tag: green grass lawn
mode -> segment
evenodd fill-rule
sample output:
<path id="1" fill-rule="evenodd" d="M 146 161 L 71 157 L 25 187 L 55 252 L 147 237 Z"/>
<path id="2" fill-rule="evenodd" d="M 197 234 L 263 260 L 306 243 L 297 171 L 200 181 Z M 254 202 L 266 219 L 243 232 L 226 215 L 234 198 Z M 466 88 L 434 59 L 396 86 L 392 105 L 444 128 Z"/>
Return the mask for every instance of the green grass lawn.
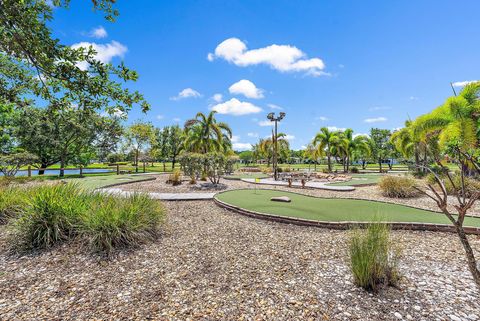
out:
<path id="1" fill-rule="evenodd" d="M 378 183 L 378 182 L 382 176 L 382 174 L 352 174 L 352 180 L 344 182 L 341 182 L 331 183 L 327 185 L 338 186 L 354 186 L 361 185 L 374 184 Z"/>
<path id="2" fill-rule="evenodd" d="M 235 190 L 218 194 L 216 198 L 226 203 L 249 210 L 268 214 L 322 221 L 333 221 L 337 222 L 348 221 L 369 222 L 377 219 L 393 222 L 409 222 L 428 223 L 451 224 L 449 220 L 442 214 L 400 205 L 372 201 L 344 199 L 333 199 L 317 198 L 293 193 L 270 190 Z M 290 203 L 270 202 L 270 198 L 275 196 L 287 196 L 293 201 Z M 480 227 L 480 218 L 475 218 L 467 217 L 465 220 L 465 226 L 471 226 Z"/>
<path id="3" fill-rule="evenodd" d="M 249 178 L 267 178 L 271 176 L 261 173 L 257 173 L 253 172 L 255 173 L 246 173 L 230 175 L 225 176 L 225 179 L 240 180 L 240 179 Z"/>
<path id="4" fill-rule="evenodd" d="M 82 178 L 76 178 L 66 179 L 67 182 L 71 182 L 78 183 L 82 187 L 88 189 L 94 189 L 99 188 L 110 185 L 119 183 L 132 182 L 136 182 L 146 180 L 153 177 L 151 175 L 131 174 L 127 174 L 123 175 L 107 175 L 99 176 L 101 175 L 94 176 L 90 176 Z"/>

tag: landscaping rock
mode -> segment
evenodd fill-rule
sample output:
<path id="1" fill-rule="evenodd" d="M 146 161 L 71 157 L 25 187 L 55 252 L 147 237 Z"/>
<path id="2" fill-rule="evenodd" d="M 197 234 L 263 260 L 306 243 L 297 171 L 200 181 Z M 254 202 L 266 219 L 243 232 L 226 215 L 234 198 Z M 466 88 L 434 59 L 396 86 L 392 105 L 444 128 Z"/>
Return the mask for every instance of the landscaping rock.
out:
<path id="1" fill-rule="evenodd" d="M 280 202 L 291 202 L 291 199 L 289 197 L 285 196 L 280 196 L 278 197 L 273 197 L 270 199 L 271 201 Z"/>

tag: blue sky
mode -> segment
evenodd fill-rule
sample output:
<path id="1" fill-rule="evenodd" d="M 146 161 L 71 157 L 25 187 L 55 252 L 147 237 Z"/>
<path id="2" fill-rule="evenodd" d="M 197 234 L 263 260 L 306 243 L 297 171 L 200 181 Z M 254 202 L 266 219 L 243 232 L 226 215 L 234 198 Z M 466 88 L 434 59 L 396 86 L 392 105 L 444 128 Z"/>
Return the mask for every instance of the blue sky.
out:
<path id="1" fill-rule="evenodd" d="M 168 1 L 159 0 L 137 1 L 119 0 L 117 5 L 120 15 L 115 23 L 106 22 L 101 13 L 92 12 L 89 1 L 73 0 L 70 10 L 56 10 L 53 28 L 56 36 L 69 46 L 84 42 L 97 44 L 101 59 L 115 63 L 124 60 L 127 65 L 139 72 L 140 79 L 129 87 L 140 90 L 153 107 L 146 115 L 137 110 L 130 112 L 128 123 L 137 119 L 148 120 L 158 127 L 184 121 L 200 111 L 207 112 L 213 108 L 222 113 L 217 117 L 230 124 L 234 132 L 236 148 L 245 147 L 270 133 L 271 127 L 261 125 L 269 111 L 288 113 L 279 129 L 290 136 L 291 147 L 297 149 L 308 143 L 321 126 L 352 128 L 358 133 L 367 133 L 372 126 L 391 129 L 401 127 L 408 117 L 413 118 L 434 108 L 453 93 L 449 83 L 480 79 L 479 1 L 428 0 L 418 1 L 294 1 L 290 0 Z"/>

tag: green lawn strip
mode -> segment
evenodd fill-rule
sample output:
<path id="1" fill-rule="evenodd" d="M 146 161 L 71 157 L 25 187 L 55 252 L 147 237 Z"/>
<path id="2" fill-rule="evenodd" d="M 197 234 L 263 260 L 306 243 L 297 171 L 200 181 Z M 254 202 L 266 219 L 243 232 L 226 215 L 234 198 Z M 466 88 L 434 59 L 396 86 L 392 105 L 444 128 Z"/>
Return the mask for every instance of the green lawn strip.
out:
<path id="1" fill-rule="evenodd" d="M 231 205 L 243 208 L 247 210 L 269 214 L 313 220 L 338 222 L 349 221 L 366 222 L 380 219 L 385 221 L 396 222 L 434 223 L 439 224 L 451 224 L 449 220 L 442 214 L 401 205 L 373 201 L 344 199 L 330 199 L 311 197 L 293 193 L 270 190 L 235 190 L 222 193 L 216 195 L 217 199 Z M 480 218 L 467 217 L 465 220 L 465 226 L 469 226 L 480 227 Z M 270 198 L 275 196 L 287 196 L 293 201 L 290 203 L 270 202 Z"/>
<path id="2" fill-rule="evenodd" d="M 66 179 L 67 182 L 71 182 L 78 183 L 82 187 L 88 189 L 94 189 L 104 187 L 110 185 L 121 183 L 133 182 L 137 182 L 147 180 L 153 177 L 150 175 L 132 174 L 127 174 L 123 175 L 112 175 L 96 176 L 92 176 L 81 178 Z"/>
<path id="3" fill-rule="evenodd" d="M 267 178 L 271 176 L 261 173 L 246 173 L 244 174 L 240 174 L 228 175 L 224 177 L 225 179 L 238 180 L 244 179 L 247 178 Z"/>

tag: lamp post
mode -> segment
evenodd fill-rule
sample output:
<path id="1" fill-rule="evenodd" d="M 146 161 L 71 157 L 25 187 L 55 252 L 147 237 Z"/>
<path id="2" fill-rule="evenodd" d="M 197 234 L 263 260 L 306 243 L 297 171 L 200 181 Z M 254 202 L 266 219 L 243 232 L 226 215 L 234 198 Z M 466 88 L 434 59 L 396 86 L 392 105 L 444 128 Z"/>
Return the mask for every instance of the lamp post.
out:
<path id="1" fill-rule="evenodd" d="M 277 138 L 277 134 L 278 136 L 277 130 L 278 122 L 282 120 L 286 115 L 286 113 L 282 112 L 280 112 L 278 117 L 275 117 L 275 113 L 272 112 L 267 115 L 267 119 L 275 123 L 274 135 L 273 139 L 274 149 L 273 161 L 274 179 L 277 180 L 278 178 L 278 174 L 277 153 L 278 147 Z"/>

